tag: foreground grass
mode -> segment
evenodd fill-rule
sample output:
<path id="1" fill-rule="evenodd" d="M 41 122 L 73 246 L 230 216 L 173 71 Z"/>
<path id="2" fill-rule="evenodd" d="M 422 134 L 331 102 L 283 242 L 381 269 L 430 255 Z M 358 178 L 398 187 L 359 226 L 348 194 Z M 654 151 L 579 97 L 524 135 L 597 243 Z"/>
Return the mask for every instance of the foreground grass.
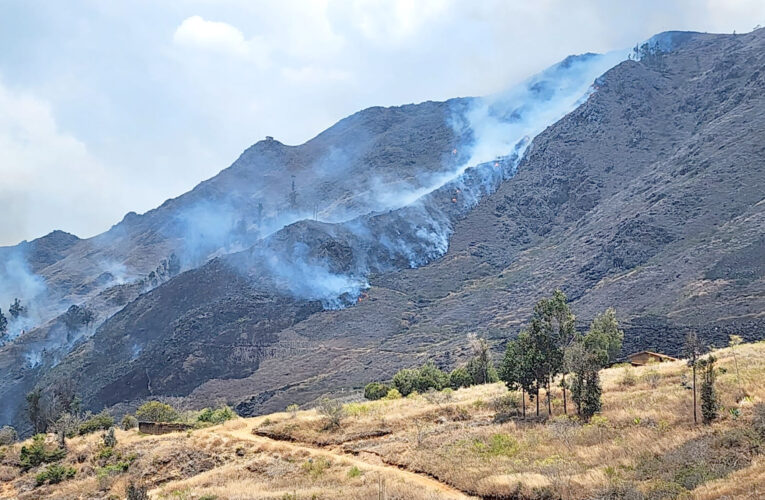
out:
<path id="1" fill-rule="evenodd" d="M 146 484 L 153 498 L 416 498 L 456 498 L 474 496 L 494 498 L 699 498 L 763 498 L 765 494 L 765 444 L 750 422 L 755 405 L 765 401 L 765 342 L 738 346 L 739 383 L 729 348 L 716 353 L 722 372 L 717 385 L 723 407 L 719 420 L 710 426 L 693 425 L 691 392 L 686 388 L 690 371 L 682 361 L 638 368 L 615 367 L 603 371 L 603 412 L 587 424 L 562 414 L 561 393 L 553 393 L 553 417 L 540 419 L 497 419 L 493 402 L 508 392 L 500 383 L 398 400 L 354 403 L 345 407 L 349 415 L 338 429 L 326 430 L 323 419 L 313 410 L 234 420 L 220 426 L 164 436 L 141 436 L 135 431 L 117 431 L 118 446 L 105 458 L 99 435 L 73 439 L 63 464 L 78 470 L 74 478 L 54 485 L 35 486 L 36 469 L 23 473 L 14 465 L 20 446 L 5 449 L 0 470 L 0 498 L 122 498 L 129 479 Z"/>

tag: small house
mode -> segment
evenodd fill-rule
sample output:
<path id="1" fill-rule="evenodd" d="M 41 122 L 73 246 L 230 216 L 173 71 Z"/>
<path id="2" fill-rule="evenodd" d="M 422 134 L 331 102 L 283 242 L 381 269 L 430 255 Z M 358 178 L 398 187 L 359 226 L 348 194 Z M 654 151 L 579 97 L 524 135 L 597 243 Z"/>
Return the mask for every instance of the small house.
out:
<path id="1" fill-rule="evenodd" d="M 642 351 L 628 356 L 629 362 L 634 366 L 642 366 L 653 363 L 658 363 L 672 361 L 677 361 L 678 359 L 667 355 L 650 351 Z"/>

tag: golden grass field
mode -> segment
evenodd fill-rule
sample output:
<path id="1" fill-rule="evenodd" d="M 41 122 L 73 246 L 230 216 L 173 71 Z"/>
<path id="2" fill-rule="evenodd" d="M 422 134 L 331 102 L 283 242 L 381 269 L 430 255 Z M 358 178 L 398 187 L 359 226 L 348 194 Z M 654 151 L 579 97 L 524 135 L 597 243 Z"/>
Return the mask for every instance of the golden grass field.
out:
<path id="1" fill-rule="evenodd" d="M 152 499 L 374 499 L 507 498 L 744 499 L 765 498 L 765 444 L 751 423 L 756 404 L 765 402 L 765 342 L 736 347 L 740 378 L 736 374 L 731 348 L 715 352 L 723 372 L 718 378 L 717 387 L 722 406 L 719 419 L 710 426 L 692 424 L 692 393 L 686 386 L 691 370 L 681 361 L 636 368 L 614 367 L 602 371 L 603 412 L 586 425 L 563 415 L 561 393 L 553 392 L 553 417 L 538 420 L 514 418 L 496 424 L 493 400 L 509 392 L 500 383 L 394 400 L 346 404 L 347 416 L 338 430 L 324 430 L 324 419 L 314 410 L 232 420 L 222 425 L 160 436 L 140 435 L 136 430 L 115 432 L 118 440 L 112 457 L 98 457 L 103 447 L 100 433 L 68 440 L 69 453 L 61 463 L 76 469 L 75 477 L 55 485 L 34 486 L 38 467 L 23 474 L 15 465 L 21 444 L 0 451 L 0 498 L 124 498 L 129 480 L 146 485 Z M 104 467 L 121 461 L 130 463 L 125 471 L 109 471 Z"/>

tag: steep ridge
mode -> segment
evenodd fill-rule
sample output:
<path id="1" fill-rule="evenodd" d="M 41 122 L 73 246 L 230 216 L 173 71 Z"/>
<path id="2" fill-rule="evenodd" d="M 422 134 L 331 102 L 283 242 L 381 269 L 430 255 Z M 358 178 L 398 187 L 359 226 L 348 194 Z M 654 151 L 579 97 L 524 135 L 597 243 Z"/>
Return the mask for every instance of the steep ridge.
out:
<path id="1" fill-rule="evenodd" d="M 133 403 L 146 396 L 177 395 L 207 403 L 219 397 L 236 404 L 243 415 L 278 409 L 293 401 L 304 402 L 339 387 L 356 387 L 368 380 L 389 376 L 397 368 L 418 362 L 426 353 L 447 367 L 458 359 L 464 333 L 475 330 L 498 341 L 516 333 L 535 299 L 559 285 L 570 294 L 584 322 L 604 306 L 615 305 L 628 326 L 627 349 L 638 346 L 676 349 L 681 330 L 696 326 L 711 339 L 743 326 L 748 337 L 762 336 L 762 226 L 763 139 L 763 30 L 744 36 L 685 34 L 672 51 L 622 63 L 597 80 L 597 89 L 582 105 L 535 138 L 516 171 L 513 156 L 501 159 L 498 178 L 473 173 L 496 169 L 493 162 L 476 167 L 454 183 L 447 183 L 417 204 L 335 225 L 308 221 L 294 224 L 245 251 L 184 273 L 133 301 L 39 381 L 48 387 L 61 377 L 72 377 L 89 408 Z M 296 256 L 327 275 L 311 275 L 314 283 L 339 278 L 352 280 L 329 285 L 346 305 L 356 300 L 356 306 L 335 310 L 314 290 L 296 290 L 294 276 L 273 270 L 273 256 L 294 263 Z M 417 242 L 432 242 L 432 235 L 443 236 L 435 246 L 422 245 L 413 253 L 424 261 L 411 261 L 411 244 L 397 245 L 402 235 Z M 489 185 L 478 197 L 457 196 Z M 294 255 L 297 242 L 305 244 L 305 254 Z M 426 225 L 434 221 L 444 222 L 439 228 Z"/>

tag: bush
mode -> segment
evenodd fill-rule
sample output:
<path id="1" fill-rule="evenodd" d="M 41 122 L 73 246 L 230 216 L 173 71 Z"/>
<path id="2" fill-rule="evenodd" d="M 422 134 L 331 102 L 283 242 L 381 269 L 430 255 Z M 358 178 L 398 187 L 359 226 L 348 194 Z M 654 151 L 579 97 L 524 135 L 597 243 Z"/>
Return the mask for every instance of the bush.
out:
<path id="1" fill-rule="evenodd" d="M 465 367 L 458 367 L 453 370 L 449 375 L 449 383 L 450 387 L 454 389 L 458 389 L 462 387 L 470 387 L 473 383 L 473 379 Z"/>
<path id="2" fill-rule="evenodd" d="M 417 389 L 418 384 L 419 372 L 414 369 L 402 369 L 395 374 L 392 381 L 393 386 L 402 396 L 406 396 Z"/>
<path id="3" fill-rule="evenodd" d="M 642 376 L 641 379 L 647 383 L 651 388 L 657 388 L 662 378 L 661 374 L 654 370 L 651 370 Z"/>
<path id="4" fill-rule="evenodd" d="M 449 376 L 438 368 L 433 362 L 428 362 L 420 368 L 418 372 L 417 385 L 416 389 L 420 392 L 425 392 L 429 389 L 441 390 L 449 385 Z"/>
<path id="5" fill-rule="evenodd" d="M 138 421 L 133 415 L 126 414 L 122 419 L 121 424 L 121 428 L 126 431 L 138 427 Z"/>
<path id="6" fill-rule="evenodd" d="M 287 410 L 291 414 L 292 418 L 295 418 L 298 410 L 299 410 L 299 405 L 295 404 L 291 404 L 286 407 L 286 412 Z"/>
<path id="7" fill-rule="evenodd" d="M 62 466 L 57 464 L 50 465 L 44 470 L 35 476 L 37 486 L 47 483 L 52 484 L 57 484 L 64 480 L 73 478 L 76 472 L 74 468 Z"/>
<path id="8" fill-rule="evenodd" d="M 344 418 L 346 414 L 343 405 L 338 401 L 327 398 L 323 398 L 320 402 L 319 406 L 317 409 L 319 413 L 325 417 L 326 421 L 325 429 L 334 429 L 339 427 L 343 418 Z"/>
<path id="9" fill-rule="evenodd" d="M 364 395 L 366 399 L 371 400 L 377 400 L 381 399 L 386 396 L 390 389 L 387 385 L 377 382 L 373 382 L 366 385 L 364 391 Z"/>
<path id="10" fill-rule="evenodd" d="M 5 445 L 10 445 L 16 442 L 18 438 L 18 435 L 14 427 L 9 426 L 5 426 L 0 429 L 0 446 Z"/>
<path id="11" fill-rule="evenodd" d="M 232 409 L 227 406 L 223 406 L 215 410 L 208 408 L 203 409 L 198 416 L 198 422 L 205 422 L 214 424 L 218 424 L 235 418 L 236 415 Z"/>
<path id="12" fill-rule="evenodd" d="M 494 398 L 491 403 L 491 408 L 496 412 L 495 421 L 503 421 L 513 416 L 519 415 L 521 406 L 519 396 L 515 393 L 511 392 Z"/>
<path id="13" fill-rule="evenodd" d="M 114 425 L 114 418 L 105 411 L 104 411 L 87 419 L 78 427 L 78 435 L 83 435 L 102 430 L 106 430 Z"/>
<path id="14" fill-rule="evenodd" d="M 19 462 L 22 468 L 26 470 L 44 463 L 49 463 L 61 460 L 66 455 L 66 450 L 57 448 L 52 449 L 48 449 L 45 444 L 46 434 L 38 434 L 33 437 L 32 443 L 28 446 L 22 446 L 20 453 L 20 457 Z"/>
<path id="15" fill-rule="evenodd" d="M 114 448 L 117 443 L 117 439 L 115 435 L 114 427 L 112 427 L 102 436 L 103 442 L 105 447 L 110 448 Z"/>
<path id="16" fill-rule="evenodd" d="M 332 464 L 329 460 L 321 456 L 314 459 L 310 457 L 302 466 L 303 471 L 308 474 L 314 479 L 316 479 L 323 474 L 326 470 L 330 468 Z"/>
<path id="17" fill-rule="evenodd" d="M 177 411 L 170 405 L 156 401 L 150 401 L 140 406 L 136 412 L 136 417 L 139 421 L 152 422 L 173 422 L 179 418 Z"/>
<path id="18" fill-rule="evenodd" d="M 401 393 L 395 388 L 391 388 L 388 392 L 383 399 L 388 400 L 390 400 L 401 399 L 402 397 Z"/>
<path id="19" fill-rule="evenodd" d="M 354 465 L 349 470 L 347 474 L 348 478 L 355 478 L 361 476 L 362 472 L 361 471 L 358 467 Z"/>

